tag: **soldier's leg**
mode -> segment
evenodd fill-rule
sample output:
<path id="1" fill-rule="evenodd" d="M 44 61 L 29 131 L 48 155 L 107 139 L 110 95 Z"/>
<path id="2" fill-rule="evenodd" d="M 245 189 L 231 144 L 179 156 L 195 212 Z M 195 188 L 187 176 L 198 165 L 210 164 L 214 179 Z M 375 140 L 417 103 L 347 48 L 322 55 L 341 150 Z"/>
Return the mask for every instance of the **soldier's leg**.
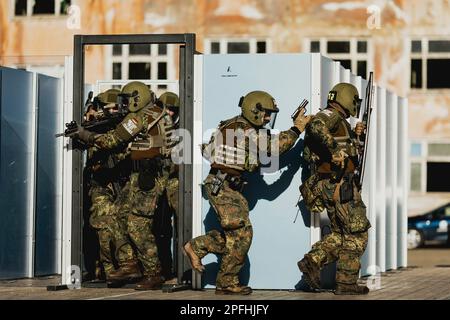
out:
<path id="1" fill-rule="evenodd" d="M 113 254 L 111 250 L 111 243 L 113 240 L 113 236 L 111 232 L 110 227 L 113 222 L 114 215 L 115 213 L 114 198 L 112 191 L 108 188 L 99 186 L 93 186 L 89 193 L 92 201 L 90 221 L 90 225 L 95 229 L 96 229 L 99 241 L 100 251 L 100 262 L 103 266 L 107 278 L 109 274 L 114 268 L 113 263 Z"/>
<path id="2" fill-rule="evenodd" d="M 352 231 L 356 231 L 356 232 L 346 234 L 343 244 L 338 254 L 336 280 L 336 294 L 367 294 L 369 290 L 364 286 L 358 286 L 357 283 L 361 266 L 360 259 L 366 248 L 368 240 L 368 235 L 367 228 L 370 226 L 365 215 L 365 207 L 361 200 L 357 199 L 356 201 L 352 201 L 345 204 L 338 204 L 336 208 L 342 211 L 341 215 L 345 215 L 352 218 L 348 220 L 348 228 Z"/>
<path id="3" fill-rule="evenodd" d="M 153 217 L 141 216 L 130 214 L 128 217 L 128 233 L 137 251 L 137 256 L 143 267 L 145 276 L 158 276 L 161 272 L 161 266 L 159 261 L 157 248 L 155 238 L 152 232 L 151 232 L 153 224 Z"/>
<path id="4" fill-rule="evenodd" d="M 253 234 L 252 226 L 249 217 L 249 210 L 248 203 L 244 196 L 239 192 L 231 189 L 226 183 L 222 190 L 215 196 L 211 192 L 210 185 L 206 184 L 205 188 L 211 204 L 215 210 L 225 234 L 225 248 L 222 255 L 222 259 L 219 272 L 217 276 L 217 287 L 225 289 L 228 288 L 238 288 L 236 293 L 241 294 L 247 294 L 251 293 L 251 289 L 247 287 L 240 287 L 238 275 L 245 262 L 245 258 L 251 245 Z M 217 241 L 215 244 L 220 246 L 221 242 Z"/>
<path id="5" fill-rule="evenodd" d="M 159 199 L 163 192 L 163 189 L 157 180 L 154 187 L 150 191 L 145 191 L 139 188 L 137 174 L 131 175 L 130 200 L 130 213 L 127 220 L 127 229 L 128 235 L 133 244 L 136 249 L 138 258 L 142 265 L 144 274 L 144 279 L 136 285 L 136 290 L 151 290 L 160 288 L 162 284 L 161 269 L 161 265 L 159 260 L 155 237 L 152 230 L 153 224 L 153 218 Z"/>

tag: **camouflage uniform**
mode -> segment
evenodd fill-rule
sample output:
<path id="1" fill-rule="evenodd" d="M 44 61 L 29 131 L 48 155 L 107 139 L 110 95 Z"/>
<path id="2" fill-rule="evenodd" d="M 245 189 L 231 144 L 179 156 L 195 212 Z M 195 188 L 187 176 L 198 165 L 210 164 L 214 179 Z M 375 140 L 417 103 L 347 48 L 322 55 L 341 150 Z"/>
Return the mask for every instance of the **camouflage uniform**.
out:
<path id="1" fill-rule="evenodd" d="M 326 209 L 331 223 L 331 234 L 326 235 L 322 240 L 313 245 L 312 250 L 305 255 L 305 259 L 311 261 L 319 270 L 328 264 L 337 261 L 336 284 L 355 285 L 359 277 L 360 259 L 366 248 L 370 224 L 366 216 L 366 207 L 361 198 L 360 191 L 352 180 L 350 189 L 353 188 L 353 197 L 344 201 L 340 198 L 339 189 L 342 182 L 338 179 L 342 176 L 351 178 L 357 165 L 358 146 L 355 135 L 342 113 L 330 106 L 324 110 L 318 113 L 306 128 L 305 147 L 304 155 L 306 159 L 314 167 L 313 174 L 301 187 L 303 197 L 309 210 L 318 213 Z M 344 173 L 332 163 L 331 156 L 342 150 L 350 156 Z"/>
<path id="2" fill-rule="evenodd" d="M 145 277 L 158 277 L 161 272 L 161 268 L 154 236 L 152 232 L 153 218 L 159 198 L 166 189 L 170 206 L 176 211 L 178 198 L 178 186 L 177 169 L 170 160 L 171 149 L 176 145 L 177 139 L 174 134 L 175 127 L 170 116 L 158 106 L 150 105 L 134 113 L 130 113 L 116 129 L 94 139 L 95 146 L 104 149 L 111 149 L 123 143 L 131 141 L 131 156 L 134 168 L 129 181 L 123 189 L 124 201 L 118 210 L 123 227 L 126 232 L 117 247 L 119 260 L 127 257 L 132 245 L 136 248 L 138 258 L 142 265 Z M 143 169 L 144 165 L 149 165 L 147 169 Z"/>
<path id="3" fill-rule="evenodd" d="M 212 191 L 214 180 L 216 176 L 214 172 L 218 170 L 227 173 L 229 177 L 239 177 L 244 171 L 249 172 L 255 171 L 261 164 L 257 158 L 257 150 L 251 149 L 250 140 L 253 146 L 260 146 L 265 144 L 257 144 L 262 139 L 266 139 L 267 150 L 275 150 L 276 153 L 281 154 L 289 150 L 295 144 L 301 132 L 296 128 L 281 132 L 278 136 L 278 140 L 272 140 L 266 130 L 257 132 L 251 123 L 241 116 L 229 120 L 222 122 L 211 141 L 203 150 L 209 153 L 212 171 L 204 181 L 204 189 L 211 205 L 214 208 L 224 233 L 224 237 L 218 230 L 213 230 L 202 236 L 192 239 L 190 243 L 195 254 L 201 259 L 209 253 L 214 253 L 222 256 L 220 267 L 216 282 L 217 288 L 238 287 L 239 283 L 238 275 L 244 263 L 246 255 L 251 245 L 253 233 L 252 227 L 249 217 L 249 207 L 247 201 L 239 189 L 235 188 L 232 180 L 225 180 L 223 186 L 215 196 Z M 218 141 L 216 134 L 220 133 L 222 137 L 227 137 L 226 130 L 231 130 L 235 132 L 244 132 L 248 139 L 237 139 Z M 240 161 L 226 161 L 230 159 L 242 160 Z"/>
<path id="4" fill-rule="evenodd" d="M 123 188 L 118 181 L 119 177 L 117 175 L 119 170 L 122 170 L 121 175 L 128 173 L 121 164 L 127 162 L 127 152 L 122 152 L 114 155 L 119 162 L 115 168 L 106 168 L 105 159 L 90 164 L 89 167 L 91 174 L 89 194 L 91 201 L 91 214 L 89 220 L 90 224 L 97 232 L 100 250 L 100 261 L 104 269 L 107 279 L 109 274 L 114 268 L 114 264 L 115 254 L 112 250 L 111 245 L 115 246 L 117 240 L 122 239 L 124 231 L 120 226 L 118 215 L 118 209 L 119 205 L 123 200 L 119 195 L 118 191 L 111 184 L 116 182 L 116 187 Z M 94 146 L 88 150 L 88 163 L 100 153 Z M 127 255 L 122 257 L 121 261 L 130 261 L 134 260 L 132 249 L 125 254 Z"/>

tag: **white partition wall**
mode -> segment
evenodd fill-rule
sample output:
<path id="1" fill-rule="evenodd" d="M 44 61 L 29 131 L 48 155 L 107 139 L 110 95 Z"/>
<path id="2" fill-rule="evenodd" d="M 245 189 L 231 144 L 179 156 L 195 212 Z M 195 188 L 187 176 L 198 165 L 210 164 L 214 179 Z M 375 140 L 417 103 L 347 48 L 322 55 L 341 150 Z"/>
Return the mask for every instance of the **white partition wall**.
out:
<path id="1" fill-rule="evenodd" d="M 387 207 L 386 236 L 386 270 L 397 269 L 397 217 L 397 170 L 398 136 L 398 124 L 397 117 L 398 97 L 389 91 L 387 94 L 386 119 L 387 126 L 386 131 L 386 144 L 387 148 L 386 161 Z"/>
<path id="2" fill-rule="evenodd" d="M 397 187 L 397 245 L 398 249 L 397 256 L 397 267 L 407 267 L 407 216 L 408 186 L 408 178 L 410 163 L 409 159 L 408 134 L 408 101 L 404 98 L 398 98 L 398 163 L 397 170 L 398 174 Z"/>
<path id="3" fill-rule="evenodd" d="M 377 119 L 376 133 L 377 141 L 377 151 L 376 160 L 377 164 L 376 177 L 376 192 L 377 190 L 376 199 L 376 263 L 382 273 L 386 271 L 386 188 L 386 126 L 387 128 L 386 119 L 386 90 L 377 86 L 377 102 L 375 111 Z"/>
<path id="4" fill-rule="evenodd" d="M 284 129 L 290 126 L 290 113 L 303 97 L 311 101 L 307 112 L 316 113 L 327 105 L 328 91 L 338 82 L 348 82 L 354 84 L 364 99 L 368 81 L 351 74 L 338 63 L 317 54 L 295 55 L 274 55 L 223 55 L 197 56 L 195 62 L 196 73 L 194 118 L 195 122 L 194 141 L 196 145 L 208 140 L 212 129 L 216 127 L 219 121 L 240 113 L 237 103 L 238 97 L 252 90 L 264 90 L 269 92 L 277 99 L 281 110 L 276 125 L 276 129 Z M 377 86 L 374 92 L 370 132 L 363 191 L 363 199 L 367 207 L 367 214 L 371 224 L 367 249 L 362 259 L 361 275 L 372 275 L 406 265 L 406 219 L 407 134 L 406 111 L 407 101 Z M 301 276 L 295 264 L 327 231 L 328 220 L 326 214 L 308 215 L 302 212 L 294 224 L 294 206 L 299 196 L 298 187 L 301 182 L 301 168 L 289 178 L 289 186 L 273 189 L 273 185 L 284 184 L 286 170 L 284 164 L 288 165 L 294 158 L 288 155 L 279 171 L 249 180 L 251 190 L 245 193 L 249 199 L 251 211 L 250 215 L 255 234 L 247 263 L 241 275 L 243 283 L 262 289 L 293 289 Z M 194 203 L 194 235 L 199 235 L 217 226 L 217 220 L 206 199 L 202 199 L 200 184 L 209 171 L 209 164 L 203 161 L 202 165 L 194 167 L 194 192 L 199 203 Z M 217 267 L 217 257 L 210 255 L 203 261 L 207 268 L 205 276 L 194 281 L 196 287 L 214 286 Z M 323 285 L 333 286 L 335 265 L 329 265 L 322 274 Z M 201 154 L 196 151 L 193 159 L 200 162 Z M 300 157 L 301 140 L 294 153 Z M 271 275 L 267 278 L 267 270 L 278 270 Z M 350 119 L 353 127 L 359 119 Z"/>

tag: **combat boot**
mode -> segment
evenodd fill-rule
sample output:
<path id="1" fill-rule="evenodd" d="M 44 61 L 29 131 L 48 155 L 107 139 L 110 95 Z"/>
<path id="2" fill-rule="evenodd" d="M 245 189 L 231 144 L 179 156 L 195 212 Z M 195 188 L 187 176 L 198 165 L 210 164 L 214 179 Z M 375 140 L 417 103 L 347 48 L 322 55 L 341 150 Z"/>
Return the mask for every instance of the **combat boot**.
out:
<path id="1" fill-rule="evenodd" d="M 161 289 L 164 282 L 162 277 L 158 275 L 156 276 L 147 276 L 142 280 L 136 284 L 135 290 L 141 290 L 139 291 L 150 290 L 156 290 Z"/>
<path id="2" fill-rule="evenodd" d="M 195 253 L 192 248 L 192 246 L 189 241 L 183 247 L 183 251 L 184 255 L 188 257 L 192 268 L 198 272 L 201 273 L 205 270 L 205 267 L 202 265 L 201 260 Z"/>
<path id="3" fill-rule="evenodd" d="M 312 289 L 317 290 L 315 289 L 320 289 L 320 269 L 312 262 L 308 256 L 305 256 L 302 260 L 297 263 L 298 267 L 303 274 L 305 280 L 310 287 Z"/>
<path id="4" fill-rule="evenodd" d="M 334 293 L 337 295 L 367 295 L 370 291 L 368 287 L 366 286 L 361 286 L 357 284 L 345 284 L 339 283 L 336 285 L 336 289 Z"/>
<path id="5" fill-rule="evenodd" d="M 126 281 L 134 279 L 141 278 L 142 276 L 141 272 L 137 263 L 133 261 L 132 262 L 128 262 L 123 264 L 120 268 L 116 270 L 112 270 L 108 275 L 108 281 Z"/>
<path id="6" fill-rule="evenodd" d="M 238 286 L 221 287 L 217 287 L 215 293 L 215 294 L 220 295 L 248 295 L 252 293 L 252 289 L 251 287 L 238 285 Z"/>

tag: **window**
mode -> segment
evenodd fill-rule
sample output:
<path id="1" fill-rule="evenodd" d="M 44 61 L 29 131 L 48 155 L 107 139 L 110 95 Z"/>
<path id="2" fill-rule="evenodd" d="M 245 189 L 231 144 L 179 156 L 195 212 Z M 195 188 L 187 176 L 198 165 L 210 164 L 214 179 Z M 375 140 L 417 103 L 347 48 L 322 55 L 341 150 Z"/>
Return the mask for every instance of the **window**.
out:
<path id="1" fill-rule="evenodd" d="M 411 156 L 416 157 L 421 157 L 422 155 L 422 144 L 420 143 L 412 143 L 411 146 Z"/>
<path id="2" fill-rule="evenodd" d="M 15 16 L 24 16 L 53 15 L 58 16 L 67 14 L 67 11 L 71 4 L 71 0 L 15 0 L 15 4 L 14 11 Z"/>
<path id="3" fill-rule="evenodd" d="M 450 192 L 450 162 L 427 162 L 427 192 Z"/>
<path id="4" fill-rule="evenodd" d="M 206 39 L 205 42 L 205 53 L 208 54 L 258 54 L 263 54 L 268 52 L 268 45 L 266 40 L 248 39 L 238 39 L 234 40 L 228 39 L 214 40 Z"/>
<path id="5" fill-rule="evenodd" d="M 424 90 L 429 89 L 446 89 L 450 88 L 450 78 L 441 70 L 449 70 L 450 66 L 450 40 L 432 40 L 423 39 L 419 40 L 411 40 L 411 76 L 410 87 L 413 89 L 420 89 Z"/>
<path id="6" fill-rule="evenodd" d="M 420 192 L 421 190 L 421 164 L 419 163 L 412 163 L 411 166 L 411 183 L 410 190 Z"/>
<path id="7" fill-rule="evenodd" d="M 348 40 L 328 40 L 326 39 L 310 40 L 310 52 L 315 53 L 320 53 L 331 58 L 336 61 L 339 61 L 343 67 L 350 70 L 355 74 L 364 78 L 367 78 L 368 72 L 371 66 L 371 62 L 369 58 L 370 52 L 369 48 L 370 48 L 369 42 L 366 40 L 356 39 L 355 38 Z"/>
<path id="8" fill-rule="evenodd" d="M 440 143 L 430 143 L 428 146 L 428 154 L 429 156 L 446 157 L 450 157 L 450 144 Z"/>
<path id="9" fill-rule="evenodd" d="M 114 80 L 170 80 L 175 78 L 175 71 L 173 63 L 173 45 L 161 44 L 155 44 L 149 45 L 145 44 L 133 44 L 129 45 L 116 45 L 110 46 L 110 56 L 111 66 L 110 77 Z M 157 86 L 158 90 L 168 89 L 167 84 L 161 84 Z M 156 91 L 156 87 L 152 87 L 152 90 Z"/>

